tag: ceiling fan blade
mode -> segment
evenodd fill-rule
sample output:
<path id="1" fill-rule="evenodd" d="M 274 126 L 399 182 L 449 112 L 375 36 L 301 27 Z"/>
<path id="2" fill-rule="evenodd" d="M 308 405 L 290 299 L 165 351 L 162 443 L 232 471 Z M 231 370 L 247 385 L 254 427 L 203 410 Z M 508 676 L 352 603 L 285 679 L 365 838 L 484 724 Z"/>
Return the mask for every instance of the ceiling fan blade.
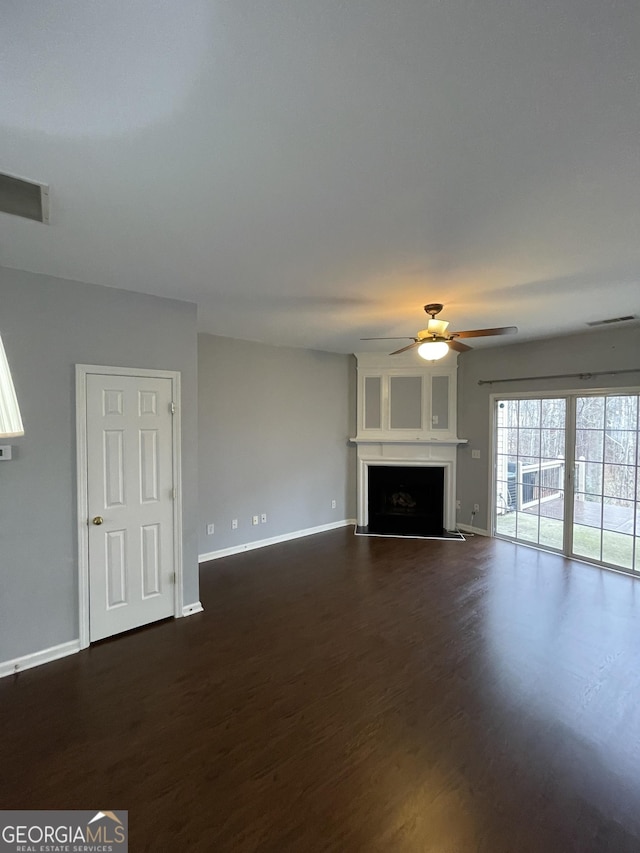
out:
<path id="1" fill-rule="evenodd" d="M 417 340 L 411 336 L 396 336 L 394 337 L 375 337 L 359 338 L 363 341 L 384 340 L 391 340 L 410 339 L 414 341 Z"/>
<path id="2" fill-rule="evenodd" d="M 464 352 L 472 349 L 471 347 L 463 343 L 459 342 L 455 340 L 448 340 L 448 344 L 450 348 L 459 352 Z"/>
<path id="3" fill-rule="evenodd" d="M 469 330 L 458 332 L 454 332 L 450 333 L 452 337 L 457 338 L 492 336 L 504 335 L 517 333 L 518 328 L 514 326 L 507 327 L 503 327 L 486 329 Z"/>
<path id="4" fill-rule="evenodd" d="M 412 349 L 419 345 L 422 342 L 419 340 L 414 340 L 414 343 L 411 344 L 393 352 L 389 355 L 394 355 L 399 354 Z"/>

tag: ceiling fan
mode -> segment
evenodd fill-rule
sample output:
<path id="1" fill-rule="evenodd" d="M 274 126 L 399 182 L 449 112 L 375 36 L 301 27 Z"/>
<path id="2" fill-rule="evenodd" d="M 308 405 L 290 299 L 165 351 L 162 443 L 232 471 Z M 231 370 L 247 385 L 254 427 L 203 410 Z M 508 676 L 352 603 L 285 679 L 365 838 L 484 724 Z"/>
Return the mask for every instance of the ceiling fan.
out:
<path id="1" fill-rule="evenodd" d="M 462 353 L 472 348 L 461 342 L 457 338 L 481 337 L 514 334 L 518 331 L 516 326 L 460 331 L 462 332 L 447 332 L 448 322 L 434 318 L 442 311 L 443 305 L 439 303 L 431 303 L 424 306 L 425 312 L 431 316 L 426 328 L 418 332 L 416 337 L 407 336 L 383 338 L 364 338 L 360 340 L 386 340 L 409 339 L 414 342 L 391 353 L 390 355 L 396 355 L 417 347 L 419 355 L 426 360 L 437 360 L 445 356 L 450 348 Z"/>

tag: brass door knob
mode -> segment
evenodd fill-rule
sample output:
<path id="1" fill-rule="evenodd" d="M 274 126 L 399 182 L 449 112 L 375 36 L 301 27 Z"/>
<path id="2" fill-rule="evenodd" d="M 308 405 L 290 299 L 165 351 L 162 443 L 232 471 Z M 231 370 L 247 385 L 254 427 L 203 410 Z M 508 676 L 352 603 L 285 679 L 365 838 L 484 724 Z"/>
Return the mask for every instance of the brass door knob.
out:
<path id="1" fill-rule="evenodd" d="M 104 521 L 103 517 L 99 516 L 97 516 L 92 519 L 94 525 L 101 525 Z"/>

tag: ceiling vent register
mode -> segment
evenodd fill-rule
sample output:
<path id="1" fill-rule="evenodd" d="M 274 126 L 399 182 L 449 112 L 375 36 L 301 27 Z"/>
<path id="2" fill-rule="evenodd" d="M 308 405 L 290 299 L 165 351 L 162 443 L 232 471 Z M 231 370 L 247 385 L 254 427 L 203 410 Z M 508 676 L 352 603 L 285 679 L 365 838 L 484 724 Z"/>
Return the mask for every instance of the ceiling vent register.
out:
<path id="1" fill-rule="evenodd" d="M 10 175 L 0 173 L 0 212 L 25 218 L 42 223 L 49 223 L 49 185 L 30 181 Z"/>
<path id="2" fill-rule="evenodd" d="M 587 325 L 591 327 L 596 327 L 606 325 L 619 323 L 627 321 L 639 319 L 634 315 L 627 315 L 625 316 L 605 319 L 596 321 L 588 322 Z"/>

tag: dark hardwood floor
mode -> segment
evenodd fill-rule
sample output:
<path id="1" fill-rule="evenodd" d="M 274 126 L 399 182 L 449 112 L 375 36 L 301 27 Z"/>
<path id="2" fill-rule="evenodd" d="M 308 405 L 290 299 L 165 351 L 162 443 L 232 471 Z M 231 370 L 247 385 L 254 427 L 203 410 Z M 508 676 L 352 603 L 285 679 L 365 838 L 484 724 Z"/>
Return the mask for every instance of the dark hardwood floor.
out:
<path id="1" fill-rule="evenodd" d="M 450 542 L 357 537 L 344 529 L 208 563 L 201 568 L 203 614 L 150 627 L 0 682 L 0 807 L 5 808 L 129 809 L 131 851 L 266 851 L 343 851 L 537 853 L 640 850 L 640 584 L 635 580 L 502 541 L 479 538 Z"/>

